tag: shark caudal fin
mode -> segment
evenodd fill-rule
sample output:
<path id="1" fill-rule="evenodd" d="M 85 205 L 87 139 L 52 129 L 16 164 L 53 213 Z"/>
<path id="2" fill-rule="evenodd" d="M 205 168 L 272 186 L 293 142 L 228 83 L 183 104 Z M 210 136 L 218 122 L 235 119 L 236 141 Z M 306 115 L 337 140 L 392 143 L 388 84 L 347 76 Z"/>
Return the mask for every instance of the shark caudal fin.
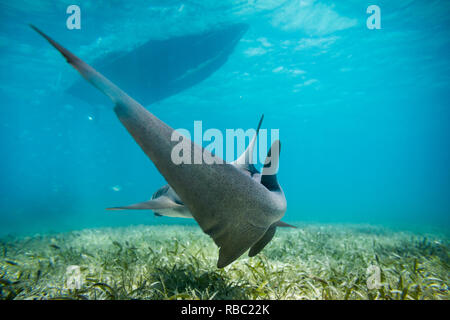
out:
<path id="1" fill-rule="evenodd" d="M 29 26 L 43 37 L 66 58 L 66 61 L 70 64 L 89 82 L 110 98 L 115 104 L 128 102 L 131 98 L 124 92 L 109 80 L 102 75 L 93 68 L 52 39 L 43 32 L 33 25 Z"/>

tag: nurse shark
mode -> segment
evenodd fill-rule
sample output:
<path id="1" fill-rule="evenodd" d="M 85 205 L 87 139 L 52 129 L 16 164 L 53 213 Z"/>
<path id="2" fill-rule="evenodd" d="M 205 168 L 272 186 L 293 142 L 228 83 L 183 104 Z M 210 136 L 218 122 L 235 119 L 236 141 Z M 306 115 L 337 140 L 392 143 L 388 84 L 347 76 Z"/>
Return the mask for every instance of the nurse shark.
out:
<path id="1" fill-rule="evenodd" d="M 108 97 L 114 105 L 113 109 L 120 121 L 163 176 L 182 203 L 188 210 L 204 232 L 210 236 L 219 248 L 218 268 L 224 268 L 250 249 L 249 255 L 253 256 L 262 250 L 273 237 L 277 226 L 285 225 L 280 220 L 284 215 L 287 207 L 286 198 L 277 178 L 280 150 L 280 140 L 275 140 L 269 151 L 260 178 L 254 178 L 250 171 L 242 168 L 249 167 L 246 160 L 243 165 L 225 162 L 208 164 L 175 164 L 172 160 L 172 151 L 177 142 L 172 138 L 177 135 L 182 139 L 182 143 L 189 147 L 193 154 L 201 154 L 205 157 L 214 158 L 212 154 L 186 137 L 183 137 L 172 128 L 155 116 L 108 79 L 35 27 L 31 26 L 64 56 L 68 62 L 89 82 Z"/>

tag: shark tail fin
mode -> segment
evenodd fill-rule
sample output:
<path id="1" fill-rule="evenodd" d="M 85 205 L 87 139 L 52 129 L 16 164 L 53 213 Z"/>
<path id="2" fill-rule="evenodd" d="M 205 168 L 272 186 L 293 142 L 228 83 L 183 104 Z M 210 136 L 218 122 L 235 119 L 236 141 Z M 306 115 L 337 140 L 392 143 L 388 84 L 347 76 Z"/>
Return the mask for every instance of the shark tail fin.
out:
<path id="1" fill-rule="evenodd" d="M 115 104 L 122 103 L 126 101 L 132 100 L 129 96 L 114 84 L 93 68 L 59 44 L 36 27 L 30 24 L 30 27 L 38 33 L 43 37 L 65 57 L 67 62 L 73 66 L 84 78 L 101 91 L 111 99 Z"/>

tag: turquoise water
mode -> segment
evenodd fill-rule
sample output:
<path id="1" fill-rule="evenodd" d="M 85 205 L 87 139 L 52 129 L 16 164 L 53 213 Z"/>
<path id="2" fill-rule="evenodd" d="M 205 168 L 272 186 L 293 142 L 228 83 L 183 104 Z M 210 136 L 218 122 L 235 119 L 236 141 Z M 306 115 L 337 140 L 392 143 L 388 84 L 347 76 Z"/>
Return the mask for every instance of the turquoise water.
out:
<path id="1" fill-rule="evenodd" d="M 221 25 L 246 22 L 249 28 L 223 66 L 205 80 L 186 90 L 148 106 L 149 110 L 172 127 L 193 130 L 193 120 L 202 120 L 204 129 L 255 128 L 261 114 L 265 115 L 263 128 L 279 130 L 282 147 L 279 179 L 289 204 L 284 221 L 301 221 L 435 226 L 447 228 L 450 224 L 449 116 L 450 86 L 450 5 L 448 1 L 375 1 L 381 9 L 381 30 L 368 30 L 366 8 L 374 2 L 351 0 L 336 3 L 310 0 L 294 1 L 84 1 L 79 3 L 81 10 L 81 30 L 67 30 L 66 25 L 66 9 L 71 1 L 10 1 L 0 0 L 0 143 L 2 154 L 0 161 L 0 234 L 30 232 L 60 231 L 90 227 L 165 223 L 189 223 L 185 220 L 155 217 L 149 212 L 108 212 L 103 208 L 147 200 L 165 181 L 124 129 L 107 104 L 99 107 L 74 100 L 64 100 L 61 93 L 79 79 L 78 75 L 53 48 L 27 26 L 31 22 L 89 63 L 112 51 L 127 50 L 150 39 L 163 39 L 206 31 Z"/>

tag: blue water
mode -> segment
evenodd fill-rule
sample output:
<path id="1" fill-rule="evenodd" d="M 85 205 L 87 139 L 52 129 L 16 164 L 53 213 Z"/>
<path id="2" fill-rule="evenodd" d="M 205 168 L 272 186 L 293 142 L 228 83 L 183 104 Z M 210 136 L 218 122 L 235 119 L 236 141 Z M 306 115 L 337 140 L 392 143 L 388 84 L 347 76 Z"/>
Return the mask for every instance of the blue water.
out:
<path id="1" fill-rule="evenodd" d="M 143 201 L 166 182 L 128 134 L 107 106 L 98 110 L 87 104 L 77 104 L 72 101 L 62 102 L 56 97 L 80 77 L 63 58 L 26 24 L 33 23 L 87 62 L 113 50 L 126 49 L 149 39 L 163 39 L 190 33 L 202 32 L 221 24 L 244 22 L 251 26 L 225 64 L 208 79 L 183 92 L 148 107 L 154 114 L 173 127 L 193 130 L 193 120 L 202 120 L 204 129 L 254 128 L 261 114 L 265 114 L 263 128 L 279 129 L 282 146 L 279 179 L 289 204 L 284 221 L 302 221 L 450 227 L 449 121 L 450 117 L 450 3 L 446 1 L 369 1 L 351 0 L 335 2 L 306 0 L 218 1 L 83 1 L 79 3 L 82 16 L 82 30 L 66 30 L 66 8 L 72 1 L 48 1 L 0 0 L 0 234 L 55 231 L 104 226 L 187 222 L 168 218 L 156 218 L 149 212 L 107 212 L 106 207 Z M 376 3 L 381 9 L 381 30 L 368 30 L 366 7 Z"/>

